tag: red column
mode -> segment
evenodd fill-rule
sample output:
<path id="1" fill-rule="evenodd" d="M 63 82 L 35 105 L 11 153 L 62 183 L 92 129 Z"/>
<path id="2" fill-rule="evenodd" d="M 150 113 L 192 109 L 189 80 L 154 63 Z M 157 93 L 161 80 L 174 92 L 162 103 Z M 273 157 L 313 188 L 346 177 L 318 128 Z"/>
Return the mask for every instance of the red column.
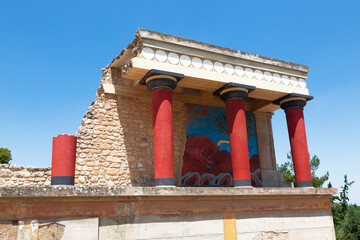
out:
<path id="1" fill-rule="evenodd" d="M 312 179 L 309 158 L 305 127 L 304 120 L 303 112 L 303 108 L 306 104 L 306 101 L 301 99 L 295 99 L 293 100 L 289 99 L 282 103 L 281 107 L 285 110 L 289 135 L 293 162 L 297 187 L 312 187 Z"/>
<path id="2" fill-rule="evenodd" d="M 70 135 L 62 134 L 64 135 L 59 135 L 53 138 L 52 160 L 51 179 L 51 185 L 74 185 L 75 166 L 76 152 L 76 136 Z"/>
<path id="3" fill-rule="evenodd" d="M 144 79 L 146 83 L 146 87 L 151 91 L 152 103 L 153 136 L 154 164 L 155 186 L 174 186 L 174 168 L 173 145 L 173 130 L 172 107 L 172 90 L 176 88 L 178 79 L 181 79 L 184 75 L 174 74 L 176 77 L 169 75 L 170 73 L 155 70 L 151 70 Z"/>
<path id="4" fill-rule="evenodd" d="M 226 107 L 228 126 L 230 147 L 231 153 L 232 166 L 233 172 L 234 186 L 251 186 L 250 167 L 248 149 L 247 129 L 246 124 L 245 105 L 243 100 L 230 100 L 226 102 Z"/>
<path id="5" fill-rule="evenodd" d="M 246 124 L 245 105 L 245 99 L 248 95 L 248 91 L 256 88 L 250 86 L 230 83 L 214 92 L 214 96 L 220 96 L 223 101 L 225 102 L 227 115 L 229 138 L 232 165 L 233 177 L 233 182 L 235 187 L 246 187 L 251 186 L 250 165 L 248 149 L 247 128 Z"/>
<path id="6" fill-rule="evenodd" d="M 172 107 L 172 91 L 168 89 L 156 89 L 151 92 L 152 102 L 153 135 L 154 153 L 154 161 L 155 181 L 155 185 L 174 185 L 174 174 L 173 151 L 173 130 Z"/>

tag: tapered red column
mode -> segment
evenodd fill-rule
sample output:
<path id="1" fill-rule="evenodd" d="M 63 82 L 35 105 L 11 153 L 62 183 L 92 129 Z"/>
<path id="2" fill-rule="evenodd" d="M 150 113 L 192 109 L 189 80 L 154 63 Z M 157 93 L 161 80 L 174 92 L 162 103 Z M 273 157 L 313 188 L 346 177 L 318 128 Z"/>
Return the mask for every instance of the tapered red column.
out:
<path id="1" fill-rule="evenodd" d="M 250 166 L 248 149 L 247 128 L 246 124 L 245 105 L 244 99 L 248 94 L 248 89 L 239 87 L 230 87 L 226 88 L 220 92 L 220 97 L 224 102 L 225 100 L 228 125 L 229 139 L 230 145 L 234 187 L 242 187 L 251 186 Z"/>
<path id="2" fill-rule="evenodd" d="M 152 105 L 153 136 L 154 165 L 155 185 L 158 186 L 174 186 L 174 165 L 173 142 L 173 128 L 172 105 L 172 90 L 176 88 L 178 79 L 176 77 L 168 75 L 155 75 L 146 77 L 145 81 L 147 88 L 151 91 Z"/>
<path id="3" fill-rule="evenodd" d="M 71 135 L 62 134 L 57 136 L 53 138 L 52 160 L 51 179 L 51 185 L 74 185 L 75 166 L 76 152 L 76 143 L 77 139 L 75 136 Z"/>
<path id="4" fill-rule="evenodd" d="M 174 174 L 173 151 L 173 130 L 172 107 L 172 91 L 167 89 L 156 89 L 151 92 L 152 100 L 152 109 L 153 131 L 154 157 L 155 185 L 174 185 Z"/>
<path id="5" fill-rule="evenodd" d="M 303 108 L 306 104 L 306 98 L 295 97 L 282 100 L 280 103 L 281 108 L 285 110 L 291 148 L 293 162 L 297 187 L 312 187 L 312 179 L 309 158 L 305 127 L 304 120 L 303 112 Z"/>

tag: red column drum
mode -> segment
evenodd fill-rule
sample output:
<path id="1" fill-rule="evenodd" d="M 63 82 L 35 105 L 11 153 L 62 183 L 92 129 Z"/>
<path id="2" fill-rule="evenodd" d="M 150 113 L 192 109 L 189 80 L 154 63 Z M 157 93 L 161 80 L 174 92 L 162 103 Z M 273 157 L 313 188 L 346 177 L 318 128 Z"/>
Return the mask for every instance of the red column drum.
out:
<path id="1" fill-rule="evenodd" d="M 74 185 L 75 166 L 76 152 L 76 143 L 77 139 L 76 136 L 63 134 L 64 135 L 59 135 L 53 138 L 52 160 L 51 181 L 51 185 Z"/>
<path id="2" fill-rule="evenodd" d="M 168 89 L 156 89 L 151 91 L 152 103 L 153 136 L 154 152 L 155 185 L 174 185 L 174 174 L 173 151 L 173 130 L 172 107 L 172 91 Z"/>
<path id="3" fill-rule="evenodd" d="M 250 168 L 248 148 L 247 129 L 246 122 L 245 107 L 244 100 L 230 100 L 226 102 L 226 109 L 227 115 L 229 136 L 231 155 L 234 182 L 234 186 L 251 186 Z"/>
<path id="4" fill-rule="evenodd" d="M 286 116 L 289 135 L 290 142 L 293 161 L 296 181 L 298 187 L 312 187 L 312 179 L 310 165 L 309 160 L 309 156 L 307 143 L 306 134 L 304 121 L 303 110 L 302 108 L 295 108 L 286 110 Z"/>

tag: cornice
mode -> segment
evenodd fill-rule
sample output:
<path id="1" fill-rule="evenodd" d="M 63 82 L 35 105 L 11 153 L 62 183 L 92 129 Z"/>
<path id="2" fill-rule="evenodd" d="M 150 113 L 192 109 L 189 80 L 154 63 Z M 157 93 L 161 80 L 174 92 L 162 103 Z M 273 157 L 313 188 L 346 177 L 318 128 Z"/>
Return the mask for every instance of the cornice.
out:
<path id="1" fill-rule="evenodd" d="M 261 81 L 295 87 L 306 89 L 306 82 L 304 78 L 288 74 L 280 73 L 276 71 L 269 70 L 265 70 L 262 68 L 257 68 L 239 64 L 233 64 L 223 61 L 219 61 L 215 59 L 209 59 L 191 55 L 178 53 L 173 51 L 168 51 L 158 48 L 144 47 L 141 52 L 137 57 L 153 61 L 197 69 L 202 69 L 211 72 L 215 72 L 227 75 L 239 77 L 245 77 L 252 81 Z"/>

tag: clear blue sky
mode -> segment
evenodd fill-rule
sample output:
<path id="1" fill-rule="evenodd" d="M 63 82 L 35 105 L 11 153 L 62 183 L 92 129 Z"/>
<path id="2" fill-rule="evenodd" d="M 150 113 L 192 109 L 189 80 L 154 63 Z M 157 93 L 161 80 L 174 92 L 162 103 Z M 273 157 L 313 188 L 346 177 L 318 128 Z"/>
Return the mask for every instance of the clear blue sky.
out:
<path id="1" fill-rule="evenodd" d="M 93 100 L 101 77 L 101 71 L 133 38 L 138 27 L 184 37 L 257 54 L 308 65 L 310 70 L 308 81 L 308 87 L 315 100 L 309 102 L 305 109 L 305 118 L 310 154 L 317 154 L 321 161 L 319 173 L 330 172 L 330 179 L 335 187 L 341 187 L 344 173 L 356 183 L 350 188 L 350 200 L 360 205 L 359 142 L 360 97 L 359 93 L 360 83 L 360 1 L 164 1 L 0 1 L 0 147 L 7 147 L 12 151 L 13 163 L 19 165 L 51 166 L 52 137 L 61 133 L 74 134 L 80 125 L 82 117 Z M 284 112 L 280 110 L 273 116 L 273 128 L 276 154 L 278 163 L 283 163 L 290 148 Z"/>

